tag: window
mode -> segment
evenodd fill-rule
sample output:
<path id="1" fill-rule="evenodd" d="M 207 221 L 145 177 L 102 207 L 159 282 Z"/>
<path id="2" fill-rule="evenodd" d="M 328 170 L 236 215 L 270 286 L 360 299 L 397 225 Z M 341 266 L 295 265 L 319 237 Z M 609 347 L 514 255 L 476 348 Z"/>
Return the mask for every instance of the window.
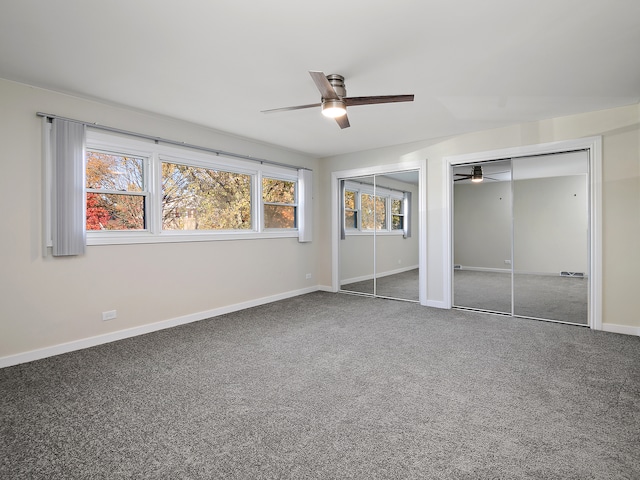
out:
<path id="1" fill-rule="evenodd" d="M 357 199 L 358 195 L 356 191 L 345 190 L 344 208 L 345 210 L 344 214 L 345 216 L 345 229 L 356 229 L 359 227 L 358 222 L 359 218 L 358 213 Z"/>
<path id="2" fill-rule="evenodd" d="M 352 233 L 379 232 L 388 232 L 403 233 L 405 226 L 405 193 L 382 187 L 375 187 L 366 183 L 346 182 L 344 198 L 344 216 L 345 228 Z"/>
<path id="3" fill-rule="evenodd" d="M 404 230 L 404 212 L 403 205 L 404 199 L 396 198 L 391 198 L 391 230 Z"/>
<path id="4" fill-rule="evenodd" d="M 251 175 L 179 164 L 162 162 L 162 230 L 252 230 L 251 202 Z"/>
<path id="5" fill-rule="evenodd" d="M 262 182 L 262 190 L 264 229 L 291 229 L 296 228 L 297 211 L 296 192 L 296 182 L 294 181 L 263 177 Z"/>
<path id="6" fill-rule="evenodd" d="M 308 224 L 304 234 L 310 234 L 310 204 L 301 211 L 298 196 L 303 186 L 310 192 L 312 177 L 307 171 L 202 152 L 197 150 L 88 129 L 86 134 L 85 187 L 87 244 L 142 243 L 273 237 L 300 237 L 300 227 L 304 215 Z"/>
<path id="7" fill-rule="evenodd" d="M 146 186 L 145 159 L 129 155 L 92 150 L 86 151 L 86 230 L 144 230 L 147 224 L 146 207 L 148 192 Z"/>

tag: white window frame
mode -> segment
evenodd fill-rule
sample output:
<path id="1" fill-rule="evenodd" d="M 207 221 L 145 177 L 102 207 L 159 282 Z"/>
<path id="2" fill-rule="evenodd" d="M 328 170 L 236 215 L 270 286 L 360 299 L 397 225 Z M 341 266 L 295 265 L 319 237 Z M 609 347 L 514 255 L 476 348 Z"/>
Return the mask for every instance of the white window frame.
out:
<path id="1" fill-rule="evenodd" d="M 89 193 L 130 196 L 139 196 L 143 197 L 145 208 L 145 228 L 140 230 L 126 230 L 129 232 L 149 232 L 150 226 L 150 221 L 148 207 L 150 200 L 150 167 L 149 156 L 145 155 L 132 154 L 129 149 L 126 153 L 117 149 L 92 148 L 87 147 L 85 151 L 92 151 L 109 155 L 138 158 L 142 160 L 143 170 L 142 179 L 143 177 L 143 190 L 139 192 L 135 191 L 120 191 L 116 190 L 88 188 L 85 186 L 84 190 L 85 198 L 85 203 L 87 198 L 86 194 Z M 120 232 L 120 230 L 99 230 L 101 232 L 111 232 L 115 231 Z M 92 232 L 97 232 L 98 230 L 87 230 L 87 233 Z M 86 154 L 85 156 L 85 171 L 86 169 Z"/>
<path id="2" fill-rule="evenodd" d="M 157 189 L 162 196 L 162 163 L 169 163 L 198 168 L 221 171 L 251 176 L 251 228 L 242 230 L 162 230 L 162 202 L 160 197 L 157 201 L 159 207 L 156 218 L 156 229 L 162 237 L 173 237 L 177 235 L 189 235 L 200 236 L 210 234 L 217 234 L 228 235 L 237 234 L 244 235 L 259 232 L 257 220 L 259 217 L 256 208 L 256 198 L 257 184 L 256 180 L 259 175 L 259 170 L 255 168 L 239 167 L 222 162 L 223 158 L 218 156 L 209 155 L 198 152 L 181 152 L 174 147 L 170 147 L 178 152 L 161 153 L 158 155 L 157 170 Z"/>
<path id="3" fill-rule="evenodd" d="M 299 207 L 299 186 L 297 174 L 296 175 L 288 174 L 284 172 L 273 172 L 263 171 L 259 173 L 260 196 L 259 194 L 260 199 L 259 203 L 261 216 L 261 228 L 266 232 L 285 232 L 296 231 L 298 230 L 300 210 Z M 294 183 L 294 203 L 270 202 L 265 202 L 263 195 L 263 179 L 269 179 L 280 180 Z M 264 205 L 290 206 L 294 207 L 295 217 L 295 226 L 291 228 L 269 228 L 265 226 Z"/>
<path id="4" fill-rule="evenodd" d="M 298 237 L 298 228 L 284 229 L 267 229 L 263 228 L 262 176 L 296 182 L 296 215 L 302 215 L 301 210 L 298 206 L 299 179 L 297 170 L 278 166 L 247 161 L 170 145 L 158 144 L 150 140 L 146 140 L 88 129 L 86 137 L 86 149 L 144 158 L 147 187 L 146 218 L 146 229 L 133 231 L 99 230 L 87 231 L 87 245 L 101 245 L 147 243 L 178 242 Z M 250 175 L 252 179 L 251 208 L 252 226 L 251 230 L 184 230 L 176 231 L 162 230 L 162 171 L 161 166 L 163 162 L 175 163 L 196 167 Z M 296 217 L 296 225 L 300 225 L 300 219 Z"/>

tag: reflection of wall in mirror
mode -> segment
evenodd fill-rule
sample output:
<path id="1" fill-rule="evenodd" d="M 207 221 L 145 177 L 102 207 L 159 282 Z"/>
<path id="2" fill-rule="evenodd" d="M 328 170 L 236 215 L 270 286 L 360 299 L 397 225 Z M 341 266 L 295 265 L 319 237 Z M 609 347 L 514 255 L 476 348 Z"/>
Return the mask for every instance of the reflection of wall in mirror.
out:
<path id="1" fill-rule="evenodd" d="M 533 273 L 558 274 L 563 271 L 587 273 L 588 243 L 587 177 L 583 174 L 578 175 L 520 180 L 514 181 L 514 271 L 524 273 Z"/>
<path id="2" fill-rule="evenodd" d="M 454 263 L 466 267 L 490 270 L 500 270 L 511 268 L 504 262 L 511 259 L 511 182 L 483 182 L 470 184 L 456 184 L 454 188 Z"/>
<path id="3" fill-rule="evenodd" d="M 557 275 L 564 271 L 587 273 L 588 245 L 587 179 L 585 174 L 555 177 L 518 180 L 514 181 L 513 215 L 514 221 L 513 230 L 514 244 L 513 267 L 516 272 L 527 273 L 539 273 Z M 454 263 L 466 267 L 487 270 L 510 269 L 505 260 L 511 259 L 512 225 L 511 182 L 496 182 L 479 184 L 456 185 L 454 189 Z"/>

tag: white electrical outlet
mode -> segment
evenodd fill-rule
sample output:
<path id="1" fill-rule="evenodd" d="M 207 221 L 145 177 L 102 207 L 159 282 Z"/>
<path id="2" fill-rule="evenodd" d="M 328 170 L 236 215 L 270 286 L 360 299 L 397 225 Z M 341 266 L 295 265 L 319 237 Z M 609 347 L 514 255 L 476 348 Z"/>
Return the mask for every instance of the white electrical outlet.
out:
<path id="1" fill-rule="evenodd" d="M 511 265 L 511 260 L 507 259 L 508 260 L 504 260 L 504 263 L 507 265 Z"/>
<path id="2" fill-rule="evenodd" d="M 104 321 L 111 320 L 117 318 L 117 311 L 115 310 L 110 310 L 112 311 L 108 311 L 102 312 L 102 320 Z"/>
<path id="3" fill-rule="evenodd" d="M 306 275 L 306 279 L 310 279 L 312 278 L 312 274 L 311 273 L 307 273 Z"/>

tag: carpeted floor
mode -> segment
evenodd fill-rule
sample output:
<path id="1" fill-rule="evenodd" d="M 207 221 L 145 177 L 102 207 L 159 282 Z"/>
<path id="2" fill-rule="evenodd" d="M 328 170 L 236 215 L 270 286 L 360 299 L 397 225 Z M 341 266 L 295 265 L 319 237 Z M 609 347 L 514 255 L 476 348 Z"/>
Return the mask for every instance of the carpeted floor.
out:
<path id="1" fill-rule="evenodd" d="M 586 325 L 588 321 L 588 278 L 522 274 L 515 274 L 514 279 L 514 315 L 554 320 Z M 454 270 L 454 305 L 464 307 L 500 312 L 511 313 L 511 274 L 507 273 L 464 270 Z"/>
<path id="2" fill-rule="evenodd" d="M 453 310 L 436 310 L 411 303 L 318 292 L 171 329 L 0 370 L 0 478 L 9 479 L 505 479 L 640 479 L 640 338 L 593 331 L 579 327 Z"/>

